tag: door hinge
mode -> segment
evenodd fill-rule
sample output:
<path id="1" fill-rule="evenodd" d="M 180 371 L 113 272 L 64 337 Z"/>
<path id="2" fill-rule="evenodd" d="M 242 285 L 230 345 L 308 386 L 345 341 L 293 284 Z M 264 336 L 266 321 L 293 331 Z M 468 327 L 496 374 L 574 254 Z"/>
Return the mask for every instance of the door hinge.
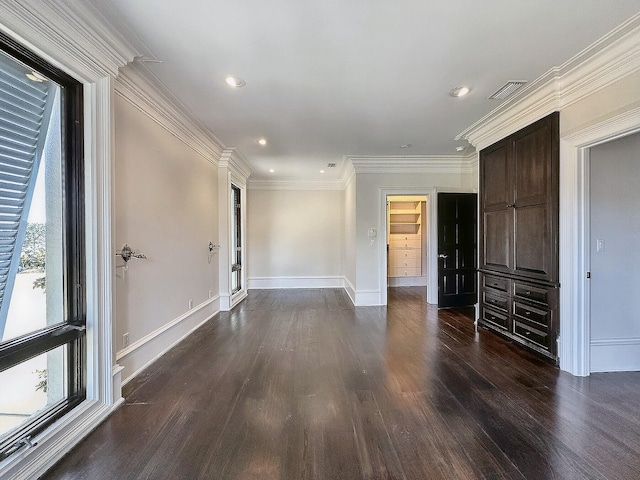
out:
<path id="1" fill-rule="evenodd" d="M 586 274 L 586 278 L 589 279 L 591 278 L 591 272 L 588 271 Z"/>

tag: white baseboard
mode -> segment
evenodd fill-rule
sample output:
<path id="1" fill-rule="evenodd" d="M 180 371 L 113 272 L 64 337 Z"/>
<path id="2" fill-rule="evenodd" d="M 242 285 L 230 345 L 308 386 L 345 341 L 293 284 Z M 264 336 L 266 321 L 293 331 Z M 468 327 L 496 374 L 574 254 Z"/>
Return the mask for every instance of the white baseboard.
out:
<path id="1" fill-rule="evenodd" d="M 354 306 L 378 306 L 382 305 L 381 296 L 379 290 L 359 290 L 355 292 L 355 299 Z"/>
<path id="2" fill-rule="evenodd" d="M 205 323 L 220 311 L 220 297 L 216 296 L 204 302 L 133 343 L 126 348 L 116 353 L 116 359 L 124 368 L 127 374 L 126 378 L 122 381 L 122 387 L 130 381 L 159 358 Z"/>
<path id="3" fill-rule="evenodd" d="M 248 289 L 289 289 L 312 288 L 344 288 L 344 277 L 336 276 L 307 276 L 305 277 L 253 277 L 248 279 Z"/>
<path id="4" fill-rule="evenodd" d="M 291 289 L 314 288 L 344 288 L 346 292 L 355 306 L 377 306 L 382 305 L 380 291 L 378 290 L 364 290 L 356 291 L 351 283 L 344 277 L 332 277 L 327 276 L 323 277 L 253 277 L 248 280 L 249 289 Z"/>
<path id="5" fill-rule="evenodd" d="M 121 376 L 124 369 L 121 365 L 116 364 L 112 367 L 112 371 L 113 395 L 112 400 L 114 404 L 121 402 L 124 400 L 122 396 L 122 380 Z"/>
<path id="6" fill-rule="evenodd" d="M 344 280 L 344 289 L 354 305 L 356 304 L 355 297 L 356 297 L 355 292 L 355 288 L 351 282 L 345 277 Z"/>
<path id="7" fill-rule="evenodd" d="M 640 338 L 625 338 L 619 339 L 591 340 L 591 364 L 590 369 L 591 373 L 600 372 L 633 371 L 640 371 Z"/>

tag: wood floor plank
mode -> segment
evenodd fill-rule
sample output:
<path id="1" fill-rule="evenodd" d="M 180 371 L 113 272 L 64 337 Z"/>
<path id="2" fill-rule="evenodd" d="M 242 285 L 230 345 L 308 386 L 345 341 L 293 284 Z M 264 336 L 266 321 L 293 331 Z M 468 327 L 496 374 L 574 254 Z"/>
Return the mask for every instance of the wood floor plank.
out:
<path id="1" fill-rule="evenodd" d="M 217 315 L 124 387 L 126 403 L 43 477 L 48 479 L 209 479 L 236 480 L 519 479 L 573 478 L 640 479 L 640 373 L 595 374 L 588 378 L 576 378 L 487 331 L 474 329 L 472 309 L 439 310 L 426 302 L 424 287 L 390 288 L 387 307 L 354 307 L 342 289 L 253 290 L 235 310 Z"/>

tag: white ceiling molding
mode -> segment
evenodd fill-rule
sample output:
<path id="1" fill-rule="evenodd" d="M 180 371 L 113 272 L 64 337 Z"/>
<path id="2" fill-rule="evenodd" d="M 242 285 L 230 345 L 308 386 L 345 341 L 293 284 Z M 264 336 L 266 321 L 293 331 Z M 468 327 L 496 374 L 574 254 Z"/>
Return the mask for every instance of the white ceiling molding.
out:
<path id="1" fill-rule="evenodd" d="M 151 75 L 144 65 L 137 62 L 122 69 L 115 83 L 115 92 L 124 99 L 206 159 L 217 166 L 220 159 L 226 147 L 209 131 L 182 108 L 181 104 L 169 93 L 167 89 L 150 80 Z"/>
<path id="2" fill-rule="evenodd" d="M 351 162 L 346 155 L 343 159 L 340 175 L 341 186 L 343 190 L 346 189 L 356 176 L 356 171 Z"/>
<path id="3" fill-rule="evenodd" d="M 344 156 L 339 180 L 315 180 L 302 181 L 298 179 L 249 179 L 248 185 L 250 190 L 344 190 L 356 175 L 362 173 L 398 174 L 409 173 L 437 173 L 470 174 L 477 172 L 478 166 L 478 158 L 475 152 L 470 155 L 462 157 L 453 155 L 429 156 Z"/>
<path id="4" fill-rule="evenodd" d="M 551 69 L 545 74 L 525 87 L 515 95 L 458 135 L 455 140 L 467 139 L 478 151 L 488 146 L 531 123 L 555 111 L 571 105 L 627 76 L 640 71 L 640 13 L 635 15 L 617 28 L 560 66 Z"/>
<path id="5" fill-rule="evenodd" d="M 109 76 L 116 77 L 119 68 L 132 61 L 139 53 L 119 34 L 115 28 L 111 28 L 93 6 L 86 2 L 72 2 L 61 0 L 13 0 L 0 2 L 0 29 L 13 38 L 79 80 L 85 82 L 92 81 Z"/>
<path id="6" fill-rule="evenodd" d="M 476 154 L 468 156 L 443 155 L 439 156 L 346 156 L 347 163 L 353 166 L 356 174 L 363 173 L 452 173 L 456 174 L 473 173 L 477 168 Z"/>
<path id="7" fill-rule="evenodd" d="M 219 166 L 224 168 L 227 167 L 232 175 L 240 179 L 245 183 L 252 173 L 252 169 L 247 161 L 238 150 L 236 147 L 230 147 L 223 151 L 219 161 Z"/>

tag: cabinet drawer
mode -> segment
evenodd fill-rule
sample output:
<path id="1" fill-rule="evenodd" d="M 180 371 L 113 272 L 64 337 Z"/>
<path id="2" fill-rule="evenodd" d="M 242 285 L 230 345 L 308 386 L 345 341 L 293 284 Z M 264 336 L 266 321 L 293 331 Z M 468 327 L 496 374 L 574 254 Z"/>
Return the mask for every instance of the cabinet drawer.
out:
<path id="1" fill-rule="evenodd" d="M 507 314 L 497 312 L 483 307 L 482 310 L 482 320 L 487 323 L 489 323 L 500 328 L 500 329 L 507 330 L 510 329 L 508 325 L 509 321 Z"/>
<path id="2" fill-rule="evenodd" d="M 547 305 L 549 303 L 551 296 L 551 288 L 540 286 L 535 286 L 517 281 L 513 281 L 513 288 L 514 296 L 524 299 L 540 303 Z"/>
<path id="3" fill-rule="evenodd" d="M 398 259 L 394 259 L 389 263 L 390 268 L 407 268 L 405 267 L 414 268 L 421 268 L 421 258 L 400 258 Z"/>
<path id="4" fill-rule="evenodd" d="M 389 249 L 389 258 L 390 262 L 393 261 L 399 261 L 405 259 L 421 259 L 421 249 Z"/>
<path id="5" fill-rule="evenodd" d="M 389 276 L 393 277 L 416 276 L 421 276 L 421 267 L 396 267 L 389 269 Z"/>
<path id="6" fill-rule="evenodd" d="M 540 329 L 525 322 L 519 321 L 518 319 L 514 319 L 513 328 L 513 332 L 516 336 L 533 343 L 547 350 L 550 350 L 548 331 Z"/>
<path id="7" fill-rule="evenodd" d="M 482 275 L 483 279 L 483 287 L 498 290 L 506 293 L 509 291 L 508 287 L 509 283 L 509 279 L 494 276 L 486 275 Z"/>
<path id="8" fill-rule="evenodd" d="M 402 234 L 392 234 L 388 237 L 390 241 L 395 240 L 420 240 L 422 235 L 418 234 L 400 233 Z"/>
<path id="9" fill-rule="evenodd" d="M 506 313 L 508 313 L 509 302 L 508 298 L 493 294 L 485 290 L 482 292 L 483 298 L 483 304 L 493 307 L 492 308 L 500 310 Z"/>
<path id="10" fill-rule="evenodd" d="M 513 302 L 513 314 L 527 321 L 538 328 L 542 328 L 547 329 L 550 323 L 551 318 L 551 314 L 549 310 L 536 308 L 516 301 Z"/>
<path id="11" fill-rule="evenodd" d="M 399 239 L 391 238 L 389 245 L 391 249 L 413 248 L 417 249 L 421 249 L 421 242 L 420 238 L 414 239 Z"/>

